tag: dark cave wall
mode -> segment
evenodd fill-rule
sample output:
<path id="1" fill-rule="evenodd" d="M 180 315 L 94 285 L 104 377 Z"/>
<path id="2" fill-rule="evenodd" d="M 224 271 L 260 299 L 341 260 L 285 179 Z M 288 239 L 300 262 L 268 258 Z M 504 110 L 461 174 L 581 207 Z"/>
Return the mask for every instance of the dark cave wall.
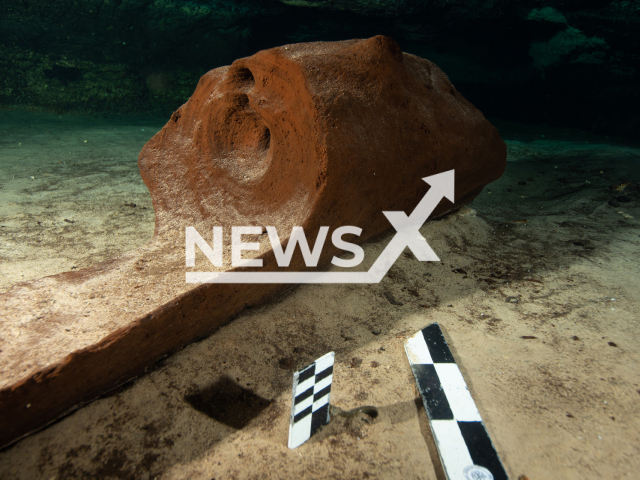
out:
<path id="1" fill-rule="evenodd" d="M 489 116 L 528 122 L 541 122 L 634 136 L 640 128 L 640 70 L 640 1 L 565 0 L 371 0 L 233 0 L 229 1 L 141 0 L 4 0 L 0 22 L 0 107 L 30 107 L 69 112 L 153 113 L 165 116 L 186 100 L 204 72 L 265 48 L 304 41 L 336 40 L 385 34 L 394 37 L 404 50 L 427 58 L 440 65 L 461 92 Z"/>
<path id="2" fill-rule="evenodd" d="M 40 107 L 60 111 L 125 113 L 147 111 L 166 112 L 181 104 L 191 94 L 200 75 L 211 68 L 229 63 L 246 52 L 246 37 L 250 34 L 245 22 L 260 10 L 240 6 L 235 2 L 220 2 L 216 5 L 189 2 L 134 0 L 36 1 L 14 0 L 7 5 L 7 14 L 0 18 L 0 66 L 5 73 L 0 81 L 0 101 L 2 105 L 18 105 Z"/>

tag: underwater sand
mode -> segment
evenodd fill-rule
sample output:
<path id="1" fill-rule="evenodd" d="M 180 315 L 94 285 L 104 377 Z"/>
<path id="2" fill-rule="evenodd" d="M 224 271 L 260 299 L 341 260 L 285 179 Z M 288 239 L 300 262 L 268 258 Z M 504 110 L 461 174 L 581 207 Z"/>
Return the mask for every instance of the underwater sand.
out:
<path id="1" fill-rule="evenodd" d="M 525 473 L 531 479 L 635 478 L 640 470 L 640 291 L 640 149 L 610 143 L 581 134 L 510 125 L 502 131 L 509 148 L 507 172 L 461 212 L 426 224 L 421 230 L 443 262 L 422 264 L 406 251 L 379 285 L 304 285 L 266 305 L 246 311 L 216 333 L 156 365 L 151 371 L 0 453 L 0 479 L 52 478 L 243 478 L 438 478 L 431 460 L 428 430 L 402 343 L 404 338 L 436 320 L 441 324 L 508 473 L 514 479 Z M 19 282 L 90 265 L 146 243 L 154 231 L 150 197 L 137 172 L 137 153 L 163 123 L 147 119 L 111 120 L 30 112 L 1 112 L 0 127 L 0 292 Z M 332 349 L 337 352 L 331 403 L 344 410 L 370 404 L 378 408 L 378 417 L 337 418 L 298 450 L 287 449 L 292 372 Z M 366 257 L 378 255 L 389 238 L 365 245 Z"/>
<path id="2" fill-rule="evenodd" d="M 3 111 L 0 116 L 0 293 L 14 284 L 69 270 L 82 268 L 109 258 L 149 241 L 153 233 L 154 217 L 149 194 L 139 175 L 137 156 L 142 147 L 162 126 L 157 121 L 134 118 L 112 121 L 87 116 L 59 115 L 35 112 Z"/>

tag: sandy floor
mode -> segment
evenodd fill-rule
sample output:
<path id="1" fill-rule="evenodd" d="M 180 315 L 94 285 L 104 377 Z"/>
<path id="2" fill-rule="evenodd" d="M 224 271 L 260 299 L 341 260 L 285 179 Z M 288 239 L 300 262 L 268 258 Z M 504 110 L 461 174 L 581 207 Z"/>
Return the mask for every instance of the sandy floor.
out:
<path id="1" fill-rule="evenodd" d="M 402 344 L 403 339 L 435 320 L 442 325 L 504 464 L 512 478 L 547 479 L 636 478 L 640 469 L 640 278 L 640 149 L 608 144 L 576 134 L 510 128 L 504 134 L 510 150 L 505 177 L 489 186 L 469 209 L 423 226 L 422 231 L 442 263 L 420 263 L 406 251 L 380 285 L 305 285 L 261 308 L 248 310 L 212 336 L 159 363 L 152 371 L 0 453 L 0 478 L 191 478 L 195 479 L 260 478 L 437 478 L 424 415 Z M 153 231 L 153 216 L 147 191 L 137 175 L 136 154 L 160 125 L 136 120 L 127 122 L 4 112 L 0 150 L 0 289 L 6 290 L 16 282 L 85 266 L 148 241 Z M 293 451 L 286 448 L 292 371 L 333 349 L 336 355 L 332 404 L 344 410 L 371 404 L 380 413 L 374 421 L 363 415 L 349 420 L 338 417 L 305 445 Z M 367 257 L 379 254 L 389 238 L 365 246 Z"/>
<path id="2" fill-rule="evenodd" d="M 142 147 L 162 126 L 157 121 L 135 118 L 120 120 L 108 120 L 76 115 L 58 115 L 32 112 L 2 111 L 0 118 L 0 291 L 5 291 L 15 283 L 88 266 L 147 242 L 153 234 L 153 211 L 149 194 L 139 175 L 137 156 Z"/>

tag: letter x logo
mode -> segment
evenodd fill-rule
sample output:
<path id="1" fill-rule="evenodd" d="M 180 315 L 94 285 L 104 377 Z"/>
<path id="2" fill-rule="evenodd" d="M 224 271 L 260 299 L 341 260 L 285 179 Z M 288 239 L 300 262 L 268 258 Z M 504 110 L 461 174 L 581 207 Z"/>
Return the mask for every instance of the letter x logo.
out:
<path id="1" fill-rule="evenodd" d="M 186 272 L 186 283 L 348 283 L 379 283 L 406 247 L 410 248 L 419 261 L 439 261 L 438 257 L 421 234 L 419 230 L 441 201 L 443 197 L 454 203 L 454 169 L 442 173 L 423 178 L 431 187 L 409 216 L 403 211 L 388 211 L 383 213 L 396 230 L 396 234 L 375 262 L 367 272 L 240 272 L 236 271 L 224 272 Z"/>

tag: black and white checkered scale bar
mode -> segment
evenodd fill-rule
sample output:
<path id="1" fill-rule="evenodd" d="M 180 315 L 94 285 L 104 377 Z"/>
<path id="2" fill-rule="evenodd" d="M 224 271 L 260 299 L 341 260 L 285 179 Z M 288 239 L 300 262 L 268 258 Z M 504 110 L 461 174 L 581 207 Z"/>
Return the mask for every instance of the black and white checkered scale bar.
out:
<path id="1" fill-rule="evenodd" d="M 301 445 L 306 441 L 322 426 L 326 425 L 329 421 L 329 405 L 335 355 L 333 351 L 316 360 L 310 365 L 294 373 L 293 388 L 293 395 L 290 424 L 288 446 L 291 450 Z"/>
<path id="2" fill-rule="evenodd" d="M 423 401 L 440 458 L 448 480 L 509 480 L 506 472 L 499 458 L 465 382 L 438 324 L 433 323 L 405 341 L 405 349 Z"/>

